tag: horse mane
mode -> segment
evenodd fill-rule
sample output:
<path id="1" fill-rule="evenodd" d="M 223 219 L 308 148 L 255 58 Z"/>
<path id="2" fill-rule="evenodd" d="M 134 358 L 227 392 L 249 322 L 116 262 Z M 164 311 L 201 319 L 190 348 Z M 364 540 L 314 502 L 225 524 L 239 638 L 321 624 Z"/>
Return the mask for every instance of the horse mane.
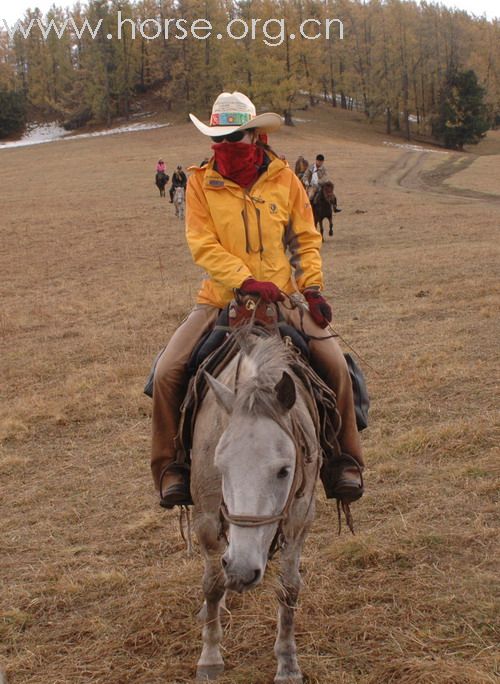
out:
<path id="1" fill-rule="evenodd" d="M 236 394 L 233 412 L 253 417 L 265 417 L 271 419 L 289 434 L 307 458 L 312 458 L 316 443 L 321 431 L 318 410 L 314 399 L 303 392 L 304 380 L 299 378 L 295 369 L 295 358 L 277 335 L 263 338 L 253 336 L 250 332 L 240 331 L 240 344 L 242 355 L 239 365 L 239 376 L 236 387 Z M 285 371 L 294 379 L 298 399 L 289 412 L 284 410 L 277 397 L 276 386 L 282 378 Z"/>

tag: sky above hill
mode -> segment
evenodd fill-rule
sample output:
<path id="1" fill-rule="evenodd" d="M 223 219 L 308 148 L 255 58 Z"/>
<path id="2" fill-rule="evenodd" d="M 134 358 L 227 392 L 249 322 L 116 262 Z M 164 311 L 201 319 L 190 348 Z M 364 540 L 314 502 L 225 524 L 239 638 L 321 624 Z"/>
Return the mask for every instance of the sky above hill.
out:
<path id="1" fill-rule="evenodd" d="M 0 27 L 4 28 L 2 20 L 5 20 L 10 24 L 23 17 L 26 7 L 38 7 L 45 13 L 51 5 L 54 4 L 54 0 L 21 0 L 0 0 Z M 489 19 L 500 18 L 500 5 L 498 0 L 445 0 L 440 4 L 465 10 L 472 14 L 481 15 L 485 14 Z M 56 0 L 55 4 L 64 6 L 73 4 L 73 2 L 61 1 Z"/>

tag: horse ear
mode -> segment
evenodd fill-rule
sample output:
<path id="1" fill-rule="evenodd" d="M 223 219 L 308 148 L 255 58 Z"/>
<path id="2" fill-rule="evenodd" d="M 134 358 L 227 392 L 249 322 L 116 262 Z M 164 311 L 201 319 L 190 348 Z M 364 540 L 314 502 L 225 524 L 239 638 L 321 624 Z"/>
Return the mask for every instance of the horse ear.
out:
<path id="1" fill-rule="evenodd" d="M 218 404 L 229 414 L 231 415 L 235 399 L 235 396 L 232 390 L 205 371 L 204 374 L 208 384 L 214 393 Z"/>
<path id="2" fill-rule="evenodd" d="M 293 406 L 296 400 L 296 391 L 295 384 L 291 376 L 284 370 L 282 377 L 275 387 L 278 401 L 285 410 L 290 410 Z"/>

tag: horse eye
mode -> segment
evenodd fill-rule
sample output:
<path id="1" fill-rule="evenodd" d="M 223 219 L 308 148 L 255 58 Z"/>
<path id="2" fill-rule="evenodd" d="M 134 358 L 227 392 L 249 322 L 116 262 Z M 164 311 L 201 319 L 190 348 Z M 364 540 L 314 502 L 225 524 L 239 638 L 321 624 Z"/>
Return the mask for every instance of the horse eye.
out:
<path id="1" fill-rule="evenodd" d="M 287 477 L 289 473 L 289 468 L 287 467 L 282 467 L 278 472 L 277 476 L 279 479 L 283 479 Z"/>

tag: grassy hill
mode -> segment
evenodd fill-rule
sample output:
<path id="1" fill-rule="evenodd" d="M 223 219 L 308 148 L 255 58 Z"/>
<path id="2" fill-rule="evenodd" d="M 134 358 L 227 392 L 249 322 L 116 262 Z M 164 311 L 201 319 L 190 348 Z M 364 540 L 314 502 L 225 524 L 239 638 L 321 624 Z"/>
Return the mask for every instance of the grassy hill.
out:
<path id="1" fill-rule="evenodd" d="M 149 473 L 150 401 L 140 393 L 152 359 L 190 308 L 202 273 L 191 263 L 181 224 L 153 185 L 155 162 L 163 156 L 169 169 L 199 162 L 211 149 L 190 124 L 180 124 L 160 130 L 0 151 L 1 272 L 0 357 L 2 384 L 0 474 L 0 655 L 11 684 L 171 684 L 191 681 L 202 641 L 195 617 L 201 601 L 201 561 L 197 554 L 188 559 L 178 532 L 177 517 L 158 508 Z M 306 120 L 273 136 L 272 145 L 293 163 L 300 153 L 311 159 L 321 150 L 335 182 L 341 208 L 333 237 L 323 247 L 327 295 L 334 307 L 334 327 L 363 355 L 372 401 L 371 426 L 364 434 L 367 495 L 353 507 L 357 534 L 336 536 L 336 512 L 318 489 L 318 516 L 306 545 L 302 566 L 304 584 L 296 619 L 299 657 L 308 684 L 484 684 L 498 682 L 498 433 L 494 433 L 498 327 L 497 257 L 500 191 L 490 180 L 500 172 L 500 134 L 492 133 L 484 144 L 488 162 L 441 151 L 420 152 L 383 144 L 388 139 L 356 115 L 323 107 L 298 116 Z M 274 674 L 272 647 L 275 635 L 274 578 L 280 569 L 274 560 L 262 590 L 230 598 L 225 623 L 226 684 L 269 684 Z"/>

